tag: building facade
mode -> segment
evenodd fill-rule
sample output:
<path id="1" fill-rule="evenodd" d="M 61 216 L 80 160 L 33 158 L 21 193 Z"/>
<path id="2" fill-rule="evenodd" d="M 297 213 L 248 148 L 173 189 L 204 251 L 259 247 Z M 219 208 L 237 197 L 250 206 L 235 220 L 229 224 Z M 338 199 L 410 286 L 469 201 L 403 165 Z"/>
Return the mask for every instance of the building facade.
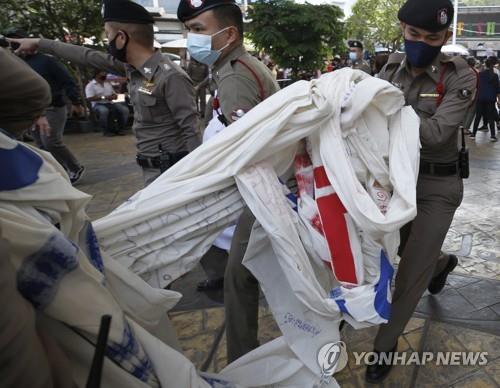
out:
<path id="1" fill-rule="evenodd" d="M 155 20 L 155 39 L 161 44 L 176 40 L 181 39 L 185 36 L 185 31 L 182 23 L 177 18 L 177 11 L 179 0 L 133 0 L 142 5 L 151 13 Z"/>
<path id="2" fill-rule="evenodd" d="M 498 6 L 466 7 L 459 7 L 457 29 L 457 43 L 461 44 L 468 48 L 471 54 L 478 57 L 484 57 L 493 55 L 500 56 L 500 5 Z"/>

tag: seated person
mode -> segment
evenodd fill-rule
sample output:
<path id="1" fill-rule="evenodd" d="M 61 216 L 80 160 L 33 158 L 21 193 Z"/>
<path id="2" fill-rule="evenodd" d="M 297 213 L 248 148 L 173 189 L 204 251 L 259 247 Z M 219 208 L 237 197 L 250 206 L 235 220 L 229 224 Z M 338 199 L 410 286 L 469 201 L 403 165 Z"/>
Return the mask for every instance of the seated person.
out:
<path id="1" fill-rule="evenodd" d="M 106 72 L 98 70 L 95 74 L 94 79 L 88 83 L 85 89 L 86 98 L 91 102 L 92 109 L 97 115 L 100 125 L 103 129 L 103 135 L 106 136 L 122 135 L 128 119 L 129 113 L 128 107 L 122 103 L 114 102 L 118 97 L 113 88 L 110 82 L 106 81 Z M 117 126 L 114 125 L 114 119 L 117 119 Z"/>

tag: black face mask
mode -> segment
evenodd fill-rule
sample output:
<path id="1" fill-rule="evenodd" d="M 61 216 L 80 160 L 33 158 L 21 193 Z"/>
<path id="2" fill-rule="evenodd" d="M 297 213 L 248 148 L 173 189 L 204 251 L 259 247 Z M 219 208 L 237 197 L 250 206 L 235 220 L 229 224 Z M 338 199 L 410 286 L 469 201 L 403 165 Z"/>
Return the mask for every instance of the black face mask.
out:
<path id="1" fill-rule="evenodd" d="M 424 42 L 420 41 L 412 41 L 405 39 L 405 49 L 407 57 L 407 61 L 413 66 L 417 68 L 424 68 L 430 65 L 439 54 L 441 51 L 442 45 L 438 46 L 433 46 L 429 45 Z"/>
<path id="2" fill-rule="evenodd" d="M 118 36 L 118 34 L 114 37 L 112 41 L 109 42 L 108 49 L 108 53 L 116 59 L 122 62 L 127 62 L 126 54 L 127 52 L 127 46 L 129 41 L 129 37 L 127 33 L 123 32 L 124 33 L 126 37 L 126 41 L 124 45 L 120 50 L 116 46 L 116 40 Z"/>

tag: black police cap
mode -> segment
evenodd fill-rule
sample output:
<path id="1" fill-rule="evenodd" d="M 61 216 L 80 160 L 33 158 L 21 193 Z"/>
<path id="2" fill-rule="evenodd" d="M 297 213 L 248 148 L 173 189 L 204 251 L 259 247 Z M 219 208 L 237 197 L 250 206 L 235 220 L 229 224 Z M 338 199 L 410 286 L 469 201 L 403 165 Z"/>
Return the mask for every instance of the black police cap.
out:
<path id="1" fill-rule="evenodd" d="M 436 32 L 448 29 L 453 20 L 454 14 L 454 8 L 452 2 L 449 0 L 407 0 L 405 4 L 400 8 L 398 15 L 399 20 L 412 26 L 420 28 L 430 32 Z"/>
<path id="2" fill-rule="evenodd" d="M 357 40 L 349 40 L 348 42 L 348 46 L 351 48 L 361 48 L 359 49 L 363 50 L 363 46 L 362 42 L 361 42 Z"/>
<path id="3" fill-rule="evenodd" d="M 140 5 L 130 0 L 104 0 L 102 11 L 104 22 L 116 22 L 134 24 L 153 24 L 154 20 L 148 11 Z"/>
<path id="4" fill-rule="evenodd" d="M 187 20 L 191 19 L 208 10 L 223 6 L 232 6 L 239 7 L 234 0 L 181 0 L 178 7 L 177 14 L 178 19 L 183 22 Z"/>

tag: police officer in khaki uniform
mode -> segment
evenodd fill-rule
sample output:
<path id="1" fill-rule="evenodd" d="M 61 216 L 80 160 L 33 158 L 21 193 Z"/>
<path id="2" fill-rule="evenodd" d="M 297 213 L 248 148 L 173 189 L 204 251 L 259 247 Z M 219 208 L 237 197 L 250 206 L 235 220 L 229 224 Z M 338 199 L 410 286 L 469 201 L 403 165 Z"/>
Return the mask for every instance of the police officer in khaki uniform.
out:
<path id="1" fill-rule="evenodd" d="M 405 54 L 393 54 L 378 76 L 400 88 L 405 95 L 406 103 L 414 108 L 421 120 L 420 139 L 422 144 L 420 170 L 417 186 L 417 217 L 401 229 L 400 262 L 395 282 L 391 316 L 388 323 L 380 326 L 374 345 L 377 352 L 393 353 L 397 348 L 397 342 L 426 288 L 433 294 L 439 293 L 444 287 L 447 276 L 457 265 L 457 258 L 452 255 L 441 254 L 440 250 L 456 210 L 462 201 L 463 187 L 461 175 L 466 171 L 460 168 L 457 144 L 460 126 L 469 107 L 473 102 L 477 82 L 476 77 L 463 58 L 446 56 L 441 53 L 441 48 L 452 34 L 448 29 L 453 19 L 454 8 L 450 0 L 407 0 L 400 10 L 398 15 L 405 40 Z M 366 378 L 369 382 L 378 383 L 390 373 L 391 365 L 377 363 L 367 367 Z"/>
<path id="2" fill-rule="evenodd" d="M 243 20 L 241 11 L 234 0 L 181 0 L 178 10 L 178 17 L 190 31 L 187 40 L 187 47 L 191 57 L 210 66 L 214 83 L 217 89 L 214 105 L 214 116 L 205 131 L 212 131 L 216 125 L 227 125 L 238 119 L 244 119 L 244 114 L 280 88 L 265 65 L 247 53 L 243 46 Z M 241 263 L 245 252 L 254 218 L 250 211 L 246 210 L 239 219 L 232 242 L 225 274 L 224 291 L 228 361 L 230 362 L 258 346 L 257 333 L 258 305 L 259 291 L 257 281 Z"/>
<path id="3" fill-rule="evenodd" d="M 17 40 L 21 45 L 17 52 L 31 53 L 37 50 L 60 57 L 82 66 L 91 66 L 112 73 L 126 76 L 129 81 L 129 91 L 134 109 L 134 123 L 133 127 L 137 140 L 137 163 L 142 167 L 145 185 L 149 184 L 165 170 L 200 144 L 197 128 L 198 117 L 195 102 L 193 85 L 186 73 L 179 67 L 153 47 L 154 38 L 153 25 L 154 21 L 148 11 L 138 4 L 129 0 L 104 0 L 103 13 L 106 34 L 109 40 L 109 55 L 91 49 L 44 39 L 31 39 Z"/>
<path id="4" fill-rule="evenodd" d="M 372 75 L 372 71 L 370 66 L 368 62 L 363 59 L 364 49 L 362 42 L 355 40 L 348 40 L 349 52 L 349 58 L 352 62 L 351 68 L 361 70 L 371 75 Z"/>

